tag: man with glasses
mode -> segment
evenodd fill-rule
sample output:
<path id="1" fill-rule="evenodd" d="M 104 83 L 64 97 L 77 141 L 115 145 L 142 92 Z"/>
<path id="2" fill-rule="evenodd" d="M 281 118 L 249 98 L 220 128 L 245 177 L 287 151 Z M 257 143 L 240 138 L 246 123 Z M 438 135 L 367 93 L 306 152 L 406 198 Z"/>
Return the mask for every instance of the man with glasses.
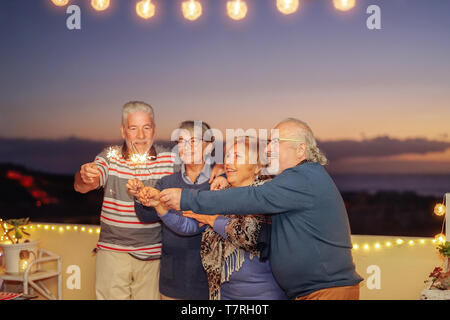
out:
<path id="1" fill-rule="evenodd" d="M 356 273 L 351 252 L 350 228 L 344 202 L 334 182 L 323 167 L 327 162 L 325 155 L 319 150 L 312 131 L 307 124 L 297 119 L 290 118 L 281 122 L 274 128 L 278 130 L 278 137 L 273 137 L 266 148 L 270 166 L 275 169 L 276 177 L 262 186 L 256 187 L 234 188 L 215 192 L 174 189 L 164 190 L 159 198 L 169 207 L 180 210 L 191 210 L 199 214 L 275 214 L 272 219 L 272 230 L 270 254 L 271 267 L 276 280 L 290 299 L 330 299 L 334 300 L 359 299 L 359 284 L 363 279 Z"/>

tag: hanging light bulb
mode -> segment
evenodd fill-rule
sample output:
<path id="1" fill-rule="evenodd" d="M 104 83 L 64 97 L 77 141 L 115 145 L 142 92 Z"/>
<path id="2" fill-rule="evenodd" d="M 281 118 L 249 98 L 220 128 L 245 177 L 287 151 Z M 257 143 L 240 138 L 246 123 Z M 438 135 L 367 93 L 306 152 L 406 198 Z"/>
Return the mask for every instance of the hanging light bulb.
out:
<path id="1" fill-rule="evenodd" d="M 277 0 L 277 8 L 281 13 L 286 14 L 286 15 L 291 14 L 297 11 L 299 6 L 299 0 Z"/>
<path id="2" fill-rule="evenodd" d="M 150 1 L 152 0 L 142 0 L 136 4 L 136 11 L 138 15 L 139 16 L 144 19 L 148 19 L 154 16 L 155 14 L 155 5 Z"/>
<path id="3" fill-rule="evenodd" d="M 99 11 L 103 11 L 107 9 L 110 5 L 110 0 L 91 0 L 91 5 L 95 10 Z"/>
<path id="4" fill-rule="evenodd" d="M 227 4 L 227 9 L 229 17 L 234 20 L 240 20 L 244 18 L 245 18 L 248 8 L 247 10 L 247 5 L 244 1 L 238 0 L 234 0 L 232 1 L 228 1 Z"/>
<path id="5" fill-rule="evenodd" d="M 182 4 L 182 11 L 185 18 L 191 21 L 193 21 L 200 17 L 202 13 L 202 6 L 200 2 L 194 0 L 190 0 L 188 1 L 184 1 Z"/>
<path id="6" fill-rule="evenodd" d="M 439 244 L 445 243 L 446 241 L 446 236 L 444 234 L 440 233 L 439 235 L 438 233 L 435 237 L 435 241 Z"/>
<path id="7" fill-rule="evenodd" d="M 54 5 L 59 6 L 66 6 L 68 4 L 69 0 L 51 0 Z"/>
<path id="8" fill-rule="evenodd" d="M 444 204 L 438 203 L 440 204 L 436 204 L 436 206 L 434 208 L 434 213 L 438 216 L 443 216 L 446 212 L 446 208 Z"/>
<path id="9" fill-rule="evenodd" d="M 343 11 L 347 11 L 353 8 L 355 5 L 356 0 L 333 0 L 334 4 L 334 7 L 338 10 Z"/>

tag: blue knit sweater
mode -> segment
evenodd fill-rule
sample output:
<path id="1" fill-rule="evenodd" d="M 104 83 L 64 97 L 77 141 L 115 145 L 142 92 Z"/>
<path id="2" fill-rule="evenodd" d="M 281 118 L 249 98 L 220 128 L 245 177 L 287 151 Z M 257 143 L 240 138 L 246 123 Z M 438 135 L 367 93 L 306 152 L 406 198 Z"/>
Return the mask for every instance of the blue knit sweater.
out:
<path id="1" fill-rule="evenodd" d="M 173 298 L 191 300 L 209 300 L 209 291 L 207 277 L 202 265 L 200 255 L 202 232 L 206 227 L 199 229 L 197 221 L 195 224 L 197 231 L 192 235 L 187 236 L 178 234 L 172 230 L 164 223 L 162 223 L 162 247 L 159 288 L 161 293 L 166 296 Z M 194 190 L 209 190 L 210 186 L 207 182 L 200 184 L 188 184 L 182 180 L 181 171 L 168 176 L 166 176 L 159 180 L 155 186 L 159 191 L 168 188 L 182 188 Z M 135 201 L 135 209 L 137 217 L 143 222 L 153 222 L 161 220 L 153 207 L 147 207 Z M 183 217 L 180 213 L 172 212 L 165 215 L 176 214 L 180 215 L 171 218 L 179 218 L 180 222 L 190 218 Z"/>
<path id="2" fill-rule="evenodd" d="M 259 187 L 231 188 L 226 190 L 214 191 L 183 190 L 181 200 L 181 209 L 203 214 L 275 214 L 272 219 L 272 229 L 270 255 L 270 263 L 274 277 L 290 299 L 305 295 L 324 288 L 354 285 L 363 280 L 356 272 L 351 253 L 352 246 L 347 212 L 341 196 L 333 181 L 324 168 L 319 163 L 305 163 L 284 171 L 272 180 Z"/>

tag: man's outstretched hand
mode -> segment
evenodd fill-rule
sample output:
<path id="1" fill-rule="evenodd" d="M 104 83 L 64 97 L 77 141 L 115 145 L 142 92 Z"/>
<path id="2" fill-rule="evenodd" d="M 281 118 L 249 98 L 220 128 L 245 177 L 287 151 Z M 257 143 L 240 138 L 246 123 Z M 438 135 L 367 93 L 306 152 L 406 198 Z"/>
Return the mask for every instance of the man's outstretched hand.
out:
<path id="1" fill-rule="evenodd" d="M 160 192 L 160 199 L 168 208 L 176 210 L 181 210 L 180 206 L 182 189 L 180 188 L 169 188 L 171 189 L 166 189 Z"/>

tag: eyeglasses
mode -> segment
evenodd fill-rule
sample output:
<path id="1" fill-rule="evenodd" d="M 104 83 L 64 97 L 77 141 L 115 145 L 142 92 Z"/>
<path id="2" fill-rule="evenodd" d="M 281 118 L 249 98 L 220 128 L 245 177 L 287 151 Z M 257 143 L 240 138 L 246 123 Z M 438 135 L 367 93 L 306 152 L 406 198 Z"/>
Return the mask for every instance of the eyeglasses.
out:
<path id="1" fill-rule="evenodd" d="M 201 144 L 203 142 L 209 142 L 211 141 L 206 141 L 200 138 L 196 138 L 194 137 L 188 140 L 182 139 L 181 139 L 177 141 L 177 144 L 181 146 L 183 146 L 187 144 L 190 144 L 192 146 L 197 146 Z"/>
<path id="2" fill-rule="evenodd" d="M 283 138 L 275 138 L 271 139 L 268 139 L 267 142 L 268 144 L 275 143 L 279 143 L 281 141 L 299 142 L 305 142 L 302 140 L 297 139 Z"/>

